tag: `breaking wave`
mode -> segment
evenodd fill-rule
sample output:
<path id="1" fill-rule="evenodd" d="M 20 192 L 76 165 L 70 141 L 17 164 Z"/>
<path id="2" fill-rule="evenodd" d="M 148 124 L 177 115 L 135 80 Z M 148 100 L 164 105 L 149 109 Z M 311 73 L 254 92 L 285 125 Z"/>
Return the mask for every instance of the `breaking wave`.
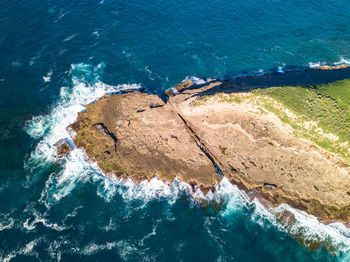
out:
<path id="1" fill-rule="evenodd" d="M 71 193 L 78 184 L 89 183 L 96 185 L 96 194 L 106 202 L 112 202 L 116 196 L 121 196 L 124 202 L 138 201 L 141 208 L 146 206 L 150 201 L 163 199 L 173 204 L 180 198 L 185 197 L 194 205 L 215 205 L 221 207 L 218 215 L 228 220 L 232 215 L 238 212 L 249 212 L 250 220 L 263 228 L 270 227 L 276 228 L 282 232 L 287 232 L 306 245 L 314 244 L 314 242 L 334 253 L 347 252 L 350 248 L 350 232 L 344 225 L 337 223 L 326 225 L 319 222 L 316 218 L 304 212 L 294 209 L 287 205 L 282 205 L 268 211 L 258 200 L 248 201 L 244 193 L 224 178 L 217 187 L 215 193 L 210 191 L 205 195 L 198 189 L 193 193 L 191 186 L 177 179 L 170 183 L 161 181 L 156 178 L 136 184 L 131 180 L 117 181 L 104 177 L 97 164 L 89 161 L 82 150 L 75 149 L 62 160 L 58 159 L 53 144 L 59 140 L 71 137 L 65 128 L 75 121 L 79 112 L 84 110 L 86 104 L 93 102 L 108 93 L 113 93 L 128 89 L 137 89 L 142 87 L 138 84 L 126 84 L 115 86 L 105 84 L 100 80 L 100 76 L 103 72 L 104 64 L 93 66 L 85 64 L 73 64 L 71 68 L 72 86 L 61 87 L 59 99 L 52 107 L 51 112 L 47 115 L 33 117 L 26 125 L 25 129 L 30 136 L 39 142 L 24 165 L 31 174 L 38 173 L 49 164 L 59 163 L 61 167 L 59 172 L 54 172 L 47 178 L 40 197 L 39 202 L 43 204 L 49 209 Z M 25 221 L 23 225 L 26 230 L 33 231 L 39 223 L 56 231 L 66 230 L 67 226 L 49 222 L 38 213 L 33 212 L 34 217 Z M 93 254 L 100 250 L 123 249 L 126 253 L 133 250 L 124 250 L 124 242 L 108 242 L 104 245 L 91 243 L 78 251 L 85 255 Z M 294 215 L 296 221 L 287 227 L 283 226 L 272 214 L 286 210 Z M 13 256 L 18 253 L 30 253 L 38 241 L 34 241 L 10 255 Z M 109 225 L 102 227 L 105 232 L 116 229 L 115 223 L 111 220 Z M 2 230 L 14 226 L 10 219 L 9 223 L 0 225 Z M 33 178 L 28 178 L 26 187 L 32 183 Z M 74 217 L 79 210 L 75 210 L 69 216 Z M 2 258 L 7 261 L 12 258 Z"/>
<path id="2" fill-rule="evenodd" d="M 59 99 L 52 107 L 51 112 L 47 115 L 36 116 L 26 123 L 25 130 L 32 138 L 39 140 L 38 144 L 28 160 L 25 164 L 26 168 L 31 170 L 41 168 L 46 166 L 48 162 L 54 162 L 58 160 L 55 147 L 52 145 L 61 139 L 69 138 L 70 136 L 66 128 L 76 120 L 78 113 L 85 109 L 85 105 L 94 101 L 100 98 L 107 93 L 113 93 L 128 89 L 137 89 L 141 86 L 137 84 L 126 84 L 114 86 L 108 85 L 100 81 L 100 76 L 103 72 L 104 64 L 102 63 L 94 67 L 89 64 L 72 64 L 70 72 L 73 86 L 61 87 Z M 52 174 L 47 181 L 41 199 L 47 201 L 47 193 L 52 192 L 52 188 L 56 189 L 52 195 L 53 198 L 57 200 L 67 195 L 73 188 L 78 179 L 84 179 L 84 174 L 98 170 L 97 166 L 89 163 L 81 150 L 74 150 L 65 161 L 63 170 L 58 176 Z"/>
<path id="3" fill-rule="evenodd" d="M 19 248 L 13 251 L 8 254 L 4 255 L 0 254 L 1 261 L 5 262 L 9 262 L 10 261 L 17 256 L 21 255 L 30 256 L 36 256 L 38 252 L 34 251 L 35 246 L 40 242 L 41 238 L 40 238 L 29 242 L 22 247 Z"/>
<path id="4" fill-rule="evenodd" d="M 308 66 L 311 68 L 314 68 L 326 65 L 332 65 L 332 66 L 347 64 L 345 65 L 350 65 L 350 60 L 343 57 L 340 57 L 339 61 L 335 62 L 331 64 L 330 64 L 326 62 L 320 62 L 322 61 L 314 62 L 309 62 Z"/>

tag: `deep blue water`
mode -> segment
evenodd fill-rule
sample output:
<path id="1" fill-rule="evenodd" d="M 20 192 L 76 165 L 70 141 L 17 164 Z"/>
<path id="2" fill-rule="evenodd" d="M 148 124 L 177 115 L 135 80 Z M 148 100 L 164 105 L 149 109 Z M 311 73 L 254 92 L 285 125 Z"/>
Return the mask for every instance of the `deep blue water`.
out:
<path id="1" fill-rule="evenodd" d="M 130 183 L 114 183 L 104 179 L 85 162 L 83 154 L 76 152 L 63 161 L 57 162 L 50 146 L 58 139 L 66 135 L 64 127 L 71 122 L 84 104 L 112 90 L 141 86 L 154 93 L 160 93 L 188 76 L 209 77 L 222 77 L 324 63 L 346 62 L 350 57 L 350 6 L 348 1 L 303 0 L 285 1 L 276 0 L 258 1 L 219 0 L 206 2 L 194 0 L 162 1 L 114 1 L 110 0 L 92 1 L 33 1 L 1 0 L 0 5 L 0 213 L 0 261 L 72 261 L 77 259 L 87 261 L 332 261 L 348 261 L 348 239 L 331 232 L 314 222 L 308 222 L 305 230 L 313 237 L 327 238 L 336 243 L 339 249 L 335 254 L 321 249 L 312 252 L 300 245 L 257 205 L 245 203 L 233 186 L 227 185 L 214 196 L 223 200 L 224 206 L 219 212 L 211 207 L 204 208 L 195 203 L 183 185 L 168 186 L 156 181 L 138 187 Z"/>

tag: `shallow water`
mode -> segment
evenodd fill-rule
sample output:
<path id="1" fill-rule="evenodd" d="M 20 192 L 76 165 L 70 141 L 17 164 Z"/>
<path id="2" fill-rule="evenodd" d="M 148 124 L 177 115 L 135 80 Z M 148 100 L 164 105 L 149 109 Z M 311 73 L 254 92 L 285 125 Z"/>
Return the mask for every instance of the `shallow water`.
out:
<path id="1" fill-rule="evenodd" d="M 219 212 L 210 206 L 204 208 L 194 202 L 186 185 L 179 182 L 169 186 L 156 180 L 137 186 L 129 182 L 124 183 L 108 181 L 102 177 L 97 167 L 86 162 L 84 155 L 78 149 L 62 162 L 56 162 L 52 144 L 67 135 L 64 128 L 73 121 L 83 106 L 108 92 L 143 87 L 154 93 L 161 93 L 187 76 L 210 77 L 225 77 L 245 73 L 254 73 L 291 67 L 314 66 L 315 64 L 345 62 L 350 58 L 350 29 L 349 5 L 344 1 L 233 1 L 221 0 L 204 4 L 198 1 L 155 2 L 119 1 L 74 1 L 2 1 L 0 12 L 0 103 L 1 109 L 0 122 L 0 257 L 2 261 L 59 260 L 68 261 L 76 259 L 96 261 L 114 260 L 147 261 L 190 261 L 196 259 L 206 261 L 348 261 L 349 238 L 333 227 L 322 226 L 311 218 L 302 217 L 304 229 L 310 237 L 327 239 L 337 247 L 337 254 L 330 254 L 323 249 L 311 251 L 301 246 L 285 232 L 281 226 L 256 203 L 248 204 L 234 186 L 224 182 L 214 196 L 206 196 L 225 204 Z"/>

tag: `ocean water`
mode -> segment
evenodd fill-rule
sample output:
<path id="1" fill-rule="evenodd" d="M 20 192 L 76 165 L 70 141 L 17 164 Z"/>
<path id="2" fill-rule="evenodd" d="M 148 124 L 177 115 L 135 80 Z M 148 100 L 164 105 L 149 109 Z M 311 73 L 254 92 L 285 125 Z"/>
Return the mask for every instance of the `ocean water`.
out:
<path id="1" fill-rule="evenodd" d="M 57 161 L 52 144 L 67 136 L 65 127 L 74 121 L 79 111 L 88 103 L 109 92 L 141 87 L 158 94 L 189 76 L 206 77 L 228 77 L 326 64 L 347 63 L 350 58 L 350 6 L 347 1 L 301 0 L 234 1 L 222 0 L 204 2 L 195 0 L 161 1 L 121 1 L 117 0 L 79 1 L 33 1 L 3 0 L 0 4 L 0 239 L 0 261 L 258 261 L 350 261 L 350 239 L 340 225 L 321 225 L 315 218 L 296 211 L 298 222 L 295 230 L 301 231 L 308 240 L 316 239 L 334 250 L 309 250 L 293 239 L 279 223 L 256 202 L 249 204 L 235 186 L 223 179 L 215 194 L 204 195 L 197 191 L 194 196 L 187 185 L 176 180 L 171 185 L 155 180 L 135 185 L 130 181 L 118 182 L 105 179 L 97 166 L 87 162 L 81 150 L 75 150 L 65 160 Z M 200 205 L 195 199 L 202 199 Z"/>

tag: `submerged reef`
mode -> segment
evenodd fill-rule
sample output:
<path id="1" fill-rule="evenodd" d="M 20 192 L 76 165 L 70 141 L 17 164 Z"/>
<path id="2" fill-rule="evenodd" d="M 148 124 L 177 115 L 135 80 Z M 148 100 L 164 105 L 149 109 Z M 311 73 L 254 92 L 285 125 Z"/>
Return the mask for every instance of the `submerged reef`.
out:
<path id="1" fill-rule="evenodd" d="M 282 223 L 289 226 L 295 222 L 294 215 L 286 210 L 280 212 L 272 211 L 273 207 L 285 204 L 316 216 L 321 222 L 328 223 L 338 221 L 348 226 L 350 221 L 350 178 L 349 174 L 350 148 L 350 80 L 344 79 L 350 77 L 350 69 L 344 66 L 331 70 L 324 68 L 312 69 L 301 72 L 288 72 L 284 74 L 272 74 L 260 76 L 249 76 L 226 80 L 187 80 L 166 92 L 167 98 L 165 102 L 159 96 L 140 91 L 126 91 L 122 93 L 107 95 L 91 104 L 86 105 L 86 110 L 78 114 L 76 122 L 68 127 L 72 132 L 75 145 L 84 150 L 89 158 L 97 163 L 106 176 L 115 179 L 131 178 L 136 182 L 156 177 L 170 182 L 177 178 L 191 185 L 194 189 L 198 187 L 204 192 L 213 191 L 223 176 L 246 193 L 248 200 L 258 199 Z"/>

